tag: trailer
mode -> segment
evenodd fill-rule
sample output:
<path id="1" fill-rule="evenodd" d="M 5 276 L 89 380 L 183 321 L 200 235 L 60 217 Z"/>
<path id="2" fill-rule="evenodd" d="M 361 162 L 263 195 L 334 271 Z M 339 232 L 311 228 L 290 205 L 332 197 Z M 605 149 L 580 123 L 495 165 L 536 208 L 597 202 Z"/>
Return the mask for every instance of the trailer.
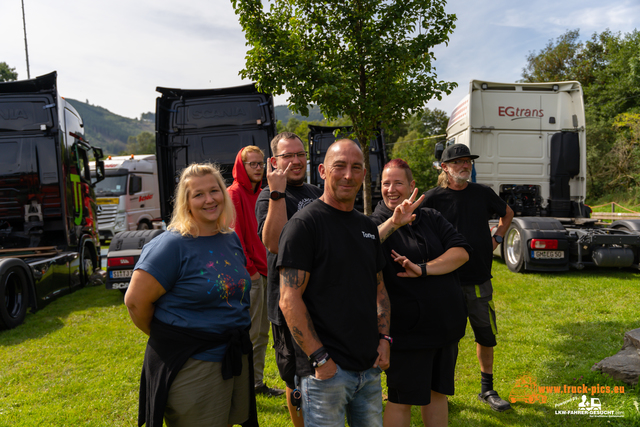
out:
<path id="1" fill-rule="evenodd" d="M 469 92 L 452 112 L 447 129 L 447 141 L 436 145 L 435 166 L 439 168 L 439 161 L 445 146 L 460 143 L 467 145 L 472 153 L 480 157 L 474 161 L 471 180 L 491 187 L 514 211 L 515 217 L 495 254 L 504 258 L 506 264 L 512 272 L 535 271 L 565 271 L 571 268 L 581 269 L 588 266 L 639 268 L 640 236 L 640 220 L 623 220 L 605 224 L 590 216 L 592 210 L 585 204 L 587 171 L 586 162 L 586 134 L 583 95 L 580 83 L 575 81 L 544 83 L 500 83 L 472 80 L 469 85 Z M 490 223 L 491 228 L 497 227 L 497 220 Z"/>
<path id="2" fill-rule="evenodd" d="M 181 171 L 193 162 L 207 162 L 219 164 L 228 185 L 232 180 L 232 170 L 238 150 L 249 145 L 255 145 L 262 149 L 266 156 L 271 156 L 270 142 L 276 135 L 275 113 L 272 96 L 258 91 L 254 84 L 235 87 L 216 89 L 182 89 L 157 87 L 157 91 L 161 94 L 156 103 L 156 148 L 158 167 L 161 219 L 168 225 L 172 212 L 172 199 Z M 111 242 L 107 258 L 107 289 L 116 289 L 125 292 L 128 287 L 134 267 L 145 244 L 163 230 L 147 230 L 143 231 L 129 231 L 116 234 Z"/>
<path id="3" fill-rule="evenodd" d="M 104 166 L 101 149 L 91 146 L 84 138 L 83 122 L 77 111 L 58 94 L 56 71 L 34 79 L 0 83 L 0 195 L 0 328 L 14 328 L 22 323 L 29 308 L 34 312 L 56 298 L 88 284 L 96 271 L 100 269 L 100 257 L 94 188 L 97 182 L 104 178 Z M 95 157 L 97 166 L 95 177 L 90 177 L 89 156 Z"/>

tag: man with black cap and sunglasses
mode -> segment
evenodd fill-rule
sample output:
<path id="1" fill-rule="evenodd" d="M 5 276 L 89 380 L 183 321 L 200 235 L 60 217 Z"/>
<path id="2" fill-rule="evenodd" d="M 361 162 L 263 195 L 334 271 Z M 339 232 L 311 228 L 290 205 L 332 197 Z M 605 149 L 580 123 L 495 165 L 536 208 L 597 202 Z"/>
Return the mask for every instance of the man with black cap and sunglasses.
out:
<path id="1" fill-rule="evenodd" d="M 469 181 L 473 168 L 473 163 L 479 156 L 471 154 L 469 148 L 463 144 L 453 144 L 445 149 L 441 158 L 442 172 L 438 180 L 438 186 L 426 192 L 423 206 L 437 209 L 462 234 L 473 249 L 468 262 L 457 270 L 466 300 L 469 320 L 473 329 L 477 346 L 477 354 L 481 369 L 481 391 L 477 398 L 490 405 L 493 410 L 501 412 L 511 409 L 510 404 L 501 398 L 493 388 L 493 364 L 497 330 L 494 304 L 492 298 L 491 270 L 493 251 L 501 243 L 514 215 L 512 210 L 492 189 L 487 186 Z M 495 216 L 499 217 L 499 224 L 492 237 L 487 221 Z"/>

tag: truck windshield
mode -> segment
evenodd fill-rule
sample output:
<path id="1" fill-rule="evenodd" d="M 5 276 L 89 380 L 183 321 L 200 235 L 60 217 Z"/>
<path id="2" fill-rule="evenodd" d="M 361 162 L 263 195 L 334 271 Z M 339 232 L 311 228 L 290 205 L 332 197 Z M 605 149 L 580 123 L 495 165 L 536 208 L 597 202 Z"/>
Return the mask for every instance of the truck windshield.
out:
<path id="1" fill-rule="evenodd" d="M 97 183 L 95 188 L 95 192 L 97 197 L 118 196 L 126 194 L 127 175 L 107 175 L 104 180 Z M 93 171 L 92 175 L 96 173 Z"/>

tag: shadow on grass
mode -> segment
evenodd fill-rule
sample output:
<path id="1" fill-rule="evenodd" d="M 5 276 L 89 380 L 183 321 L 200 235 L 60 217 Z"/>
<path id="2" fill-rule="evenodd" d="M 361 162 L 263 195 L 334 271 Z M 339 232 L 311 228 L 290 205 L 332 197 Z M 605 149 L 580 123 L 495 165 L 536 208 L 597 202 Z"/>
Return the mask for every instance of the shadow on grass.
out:
<path id="1" fill-rule="evenodd" d="M 13 329 L 7 330 L 0 330 L 0 346 L 10 346 L 19 344 L 25 341 L 42 337 L 64 326 L 64 320 L 73 313 L 91 308 L 103 308 L 123 305 L 123 294 L 118 291 L 106 290 L 103 285 L 99 286 L 82 288 L 59 298 L 34 313 L 28 312 L 23 324 Z"/>
<path id="2" fill-rule="evenodd" d="M 512 404 L 512 410 L 505 412 L 499 413 L 484 405 L 480 406 L 469 404 L 461 404 L 459 401 L 454 404 L 450 400 L 449 407 L 449 421 L 451 425 L 462 425 L 461 421 L 464 420 L 464 425 L 493 426 L 507 426 L 511 425 L 522 426 L 524 416 L 527 420 L 526 425 L 535 426 L 548 425 L 552 414 L 546 406 L 537 404 Z"/>

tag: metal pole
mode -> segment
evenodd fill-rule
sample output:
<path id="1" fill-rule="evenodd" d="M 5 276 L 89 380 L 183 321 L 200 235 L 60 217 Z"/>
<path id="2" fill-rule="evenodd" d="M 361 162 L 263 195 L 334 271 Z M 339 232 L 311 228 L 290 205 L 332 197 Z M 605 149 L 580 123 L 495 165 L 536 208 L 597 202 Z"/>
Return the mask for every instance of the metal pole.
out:
<path id="1" fill-rule="evenodd" d="M 26 59 L 27 71 L 28 79 L 30 79 L 30 74 L 29 59 L 27 43 L 26 22 L 24 8 L 24 0 L 21 0 L 22 6 L 23 23 L 24 33 L 25 47 Z"/>

